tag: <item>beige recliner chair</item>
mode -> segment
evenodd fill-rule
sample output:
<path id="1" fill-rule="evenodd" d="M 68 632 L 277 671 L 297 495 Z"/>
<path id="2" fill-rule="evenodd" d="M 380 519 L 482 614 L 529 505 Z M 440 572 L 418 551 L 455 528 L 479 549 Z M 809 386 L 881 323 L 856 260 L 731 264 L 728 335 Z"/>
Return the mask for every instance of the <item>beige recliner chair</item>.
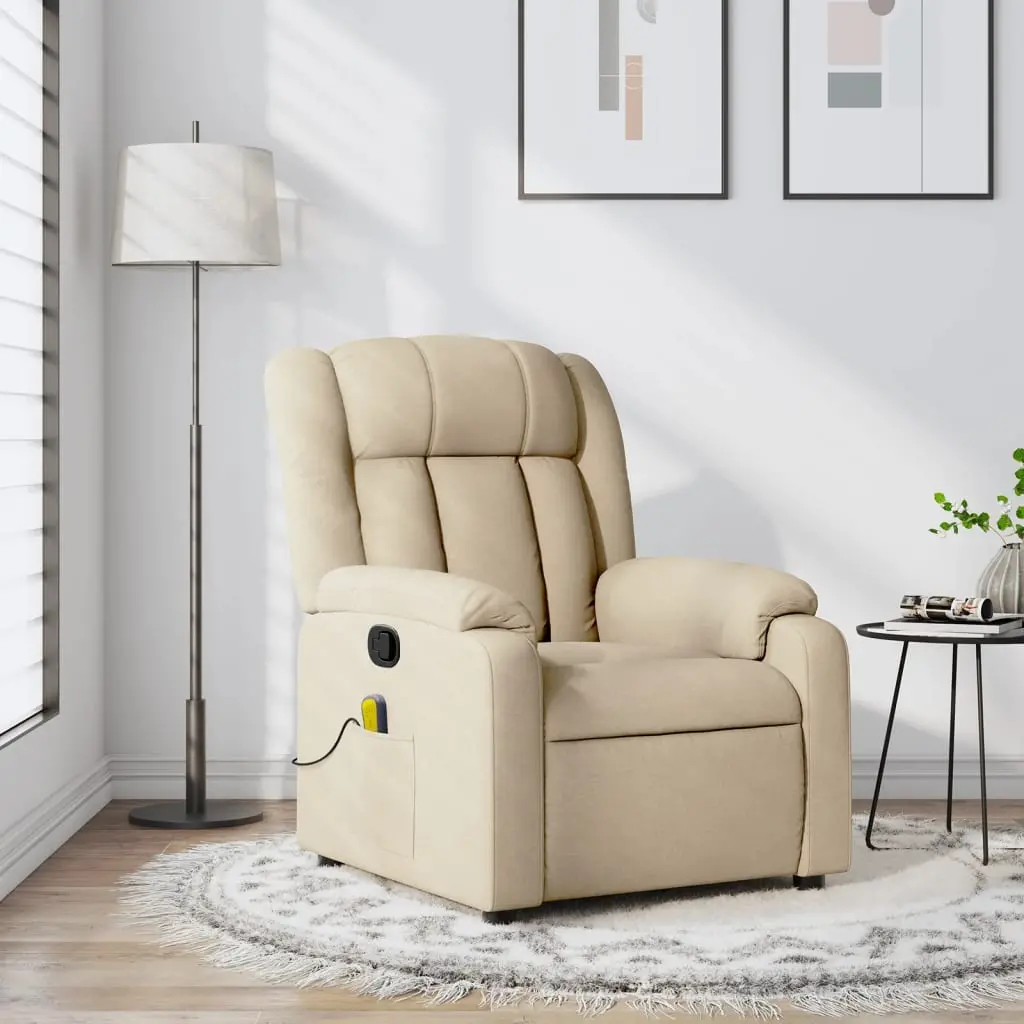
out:
<path id="1" fill-rule="evenodd" d="M 295 582 L 304 612 L 298 664 L 298 747 L 301 760 L 321 758 L 369 693 L 386 698 L 387 734 L 350 727 L 329 758 L 298 770 L 298 839 L 303 848 L 484 911 L 486 920 L 551 900 L 785 875 L 808 887 L 849 866 L 851 839 L 848 667 L 845 642 L 836 628 L 815 616 L 817 597 L 804 581 L 768 568 L 676 557 L 637 559 L 621 431 L 606 387 L 590 362 L 531 344 L 463 336 L 359 340 L 331 351 L 292 349 L 275 356 L 266 373 L 267 401 L 283 474 Z"/>

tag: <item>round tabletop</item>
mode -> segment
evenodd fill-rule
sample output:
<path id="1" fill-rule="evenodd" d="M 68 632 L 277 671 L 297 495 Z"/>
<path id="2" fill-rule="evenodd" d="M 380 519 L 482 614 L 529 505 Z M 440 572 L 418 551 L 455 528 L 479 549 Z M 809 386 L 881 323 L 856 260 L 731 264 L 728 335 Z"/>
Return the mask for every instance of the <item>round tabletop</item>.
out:
<path id="1" fill-rule="evenodd" d="M 940 636 L 919 634 L 909 630 L 893 631 L 885 631 L 883 622 L 874 622 L 857 625 L 856 632 L 862 636 L 875 639 L 908 642 L 950 644 L 1024 644 L 1024 629 L 1013 630 L 1005 633 L 981 636 L 964 636 L 960 634 L 952 634 Z M 965 624 L 964 631 L 970 632 L 969 626 Z M 927 628 L 927 622 L 922 622 L 922 628 Z"/>

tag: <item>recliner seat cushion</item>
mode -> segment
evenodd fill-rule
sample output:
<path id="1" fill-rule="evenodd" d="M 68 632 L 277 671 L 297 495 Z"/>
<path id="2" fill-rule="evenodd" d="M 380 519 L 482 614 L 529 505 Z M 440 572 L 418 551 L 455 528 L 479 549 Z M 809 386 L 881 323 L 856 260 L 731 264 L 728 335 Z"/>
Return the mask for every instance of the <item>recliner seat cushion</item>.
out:
<path id="1" fill-rule="evenodd" d="M 668 649 L 609 643 L 543 643 L 538 646 L 543 675 L 545 738 L 548 742 L 738 729 L 797 724 L 802 721 L 799 698 L 789 681 L 778 671 L 762 662 L 712 657 L 682 657 Z"/>

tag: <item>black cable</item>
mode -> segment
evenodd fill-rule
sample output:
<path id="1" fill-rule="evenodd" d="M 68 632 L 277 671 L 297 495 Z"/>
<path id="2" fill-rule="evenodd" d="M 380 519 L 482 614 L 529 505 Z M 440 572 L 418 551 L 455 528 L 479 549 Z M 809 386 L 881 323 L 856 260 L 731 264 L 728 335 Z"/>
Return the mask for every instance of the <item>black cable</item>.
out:
<path id="1" fill-rule="evenodd" d="M 357 719 L 350 717 L 344 722 L 338 735 L 330 749 L 322 756 L 312 761 L 302 762 L 296 758 L 291 761 L 292 764 L 298 766 L 308 766 L 315 765 L 324 761 L 336 750 L 347 727 L 351 723 L 360 724 Z"/>

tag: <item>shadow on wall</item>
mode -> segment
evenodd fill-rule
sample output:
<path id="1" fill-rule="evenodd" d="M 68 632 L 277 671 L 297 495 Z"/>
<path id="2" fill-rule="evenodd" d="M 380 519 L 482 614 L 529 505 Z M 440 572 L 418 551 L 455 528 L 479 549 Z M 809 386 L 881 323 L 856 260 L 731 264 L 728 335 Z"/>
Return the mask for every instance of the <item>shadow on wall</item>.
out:
<path id="1" fill-rule="evenodd" d="M 947 789 L 948 732 L 944 726 L 941 733 L 923 730 L 908 722 L 904 698 L 901 693 L 902 713 L 897 712 L 880 799 L 910 798 L 945 801 Z M 961 677 L 958 693 L 956 720 L 956 746 L 954 762 L 954 799 L 976 799 L 980 796 L 978 731 L 973 681 Z M 889 714 L 854 701 L 852 711 L 852 725 L 855 735 L 860 736 L 860 749 L 854 752 L 854 798 L 871 799 Z M 989 799 L 1016 799 L 1020 786 L 1019 762 L 1014 758 L 995 756 L 989 751 L 986 759 Z M 949 713 L 948 678 L 945 686 L 936 686 L 931 697 L 941 704 L 944 717 Z"/>
<path id="2" fill-rule="evenodd" d="M 779 537 L 767 513 L 756 505 L 748 494 L 710 468 L 704 467 L 692 482 L 677 490 L 633 503 L 637 542 L 637 554 L 643 556 L 674 555 L 753 563 L 783 569 L 783 558 Z"/>
<path id="3" fill-rule="evenodd" d="M 851 725 L 854 732 L 861 740 L 861 748 L 858 757 L 872 762 L 872 773 L 876 770 L 883 743 L 889 708 L 882 709 L 868 706 L 854 701 L 851 711 Z M 906 706 L 902 715 L 898 712 L 894 728 L 890 751 L 891 758 L 896 756 L 898 752 L 910 750 L 915 752 L 915 756 L 930 759 L 944 758 L 947 752 L 945 735 L 941 737 L 921 729 L 907 721 Z M 960 730 L 962 741 L 959 748 L 968 756 L 977 757 L 977 744 L 968 742 L 968 737 L 976 737 L 976 723 L 973 717 L 968 718 L 966 704 Z M 942 692 L 947 712 L 949 694 L 948 687 Z M 944 787 L 935 791 L 935 798 L 945 795 Z M 895 664 L 893 670 L 893 682 L 895 675 Z M 891 680 L 889 696 L 891 700 Z"/>

